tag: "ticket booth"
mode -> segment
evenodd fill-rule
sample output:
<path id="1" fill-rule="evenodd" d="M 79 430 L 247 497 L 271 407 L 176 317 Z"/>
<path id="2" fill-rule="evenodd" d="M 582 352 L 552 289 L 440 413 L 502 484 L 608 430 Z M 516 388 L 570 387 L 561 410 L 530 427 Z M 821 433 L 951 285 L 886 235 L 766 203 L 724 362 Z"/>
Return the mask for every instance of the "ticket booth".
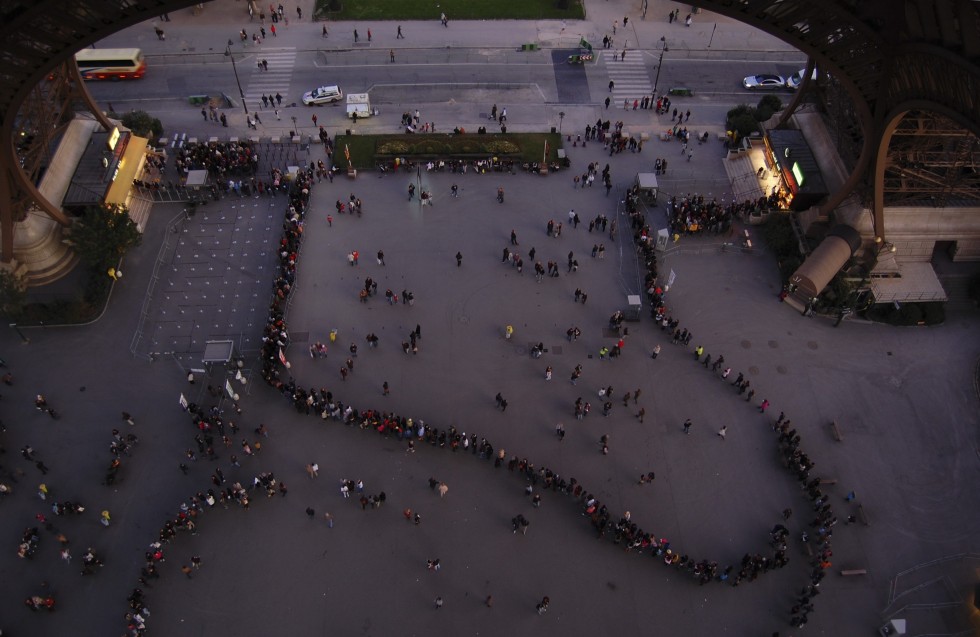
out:
<path id="1" fill-rule="evenodd" d="M 635 180 L 635 186 L 638 197 L 646 204 L 656 204 L 659 191 L 659 187 L 657 177 L 655 173 L 637 173 Z"/>
<path id="2" fill-rule="evenodd" d="M 639 321 L 641 317 L 642 307 L 641 297 L 638 295 L 627 295 L 627 308 L 623 315 L 626 321 Z"/>

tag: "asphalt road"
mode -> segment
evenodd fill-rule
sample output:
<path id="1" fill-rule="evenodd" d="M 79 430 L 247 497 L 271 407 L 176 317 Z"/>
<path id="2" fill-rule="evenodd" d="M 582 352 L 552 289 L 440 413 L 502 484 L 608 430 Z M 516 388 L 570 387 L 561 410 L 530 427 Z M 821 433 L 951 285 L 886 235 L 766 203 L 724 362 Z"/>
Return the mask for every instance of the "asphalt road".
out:
<path id="1" fill-rule="evenodd" d="M 400 52 L 396 63 L 345 60 L 342 64 L 326 63 L 316 51 L 297 51 L 289 87 L 283 94 L 288 101 L 299 102 L 304 92 L 316 86 L 338 84 L 347 92 L 362 92 L 384 87 L 411 84 L 441 85 L 478 84 L 490 87 L 511 84 L 527 84 L 539 87 L 542 102 L 553 102 L 556 96 L 554 65 L 540 54 L 530 53 L 536 59 L 522 63 L 496 62 L 493 52 L 454 51 L 433 56 L 441 59 L 426 60 L 429 55 L 416 51 Z M 147 76 L 136 82 L 88 82 L 88 88 L 99 101 L 120 104 L 149 103 L 179 99 L 179 88 L 188 95 L 205 94 L 216 90 L 234 96 L 238 93 L 230 63 L 223 57 L 219 60 L 189 54 L 186 61 L 176 62 L 173 56 L 163 56 L 159 62 L 149 55 Z M 697 95 L 710 95 L 712 99 L 728 103 L 739 100 L 756 101 L 758 92 L 742 90 L 741 81 L 747 74 L 776 73 L 787 77 L 801 67 L 791 62 L 672 59 L 667 57 L 661 72 L 661 86 L 685 86 L 693 89 Z M 254 66 L 264 55 L 239 51 L 235 54 L 243 87 L 254 77 L 263 74 Z M 604 64 L 598 63 L 585 66 L 588 75 L 599 85 L 608 74 Z M 658 53 L 647 50 L 644 54 L 645 67 L 652 81 L 656 73 Z M 416 93 L 414 103 L 428 103 L 426 92 Z M 789 90 L 773 92 L 787 99 L 792 94 Z M 508 88 L 496 89 L 506 96 Z M 594 101 L 601 101 L 604 96 L 598 95 Z M 501 57 L 510 52 L 499 51 Z"/>

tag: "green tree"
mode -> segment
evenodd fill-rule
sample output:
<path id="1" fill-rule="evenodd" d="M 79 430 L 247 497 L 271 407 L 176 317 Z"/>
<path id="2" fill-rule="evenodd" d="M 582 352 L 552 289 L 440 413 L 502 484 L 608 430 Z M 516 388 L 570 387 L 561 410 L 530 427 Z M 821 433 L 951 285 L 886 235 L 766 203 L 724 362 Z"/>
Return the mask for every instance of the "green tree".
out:
<path id="1" fill-rule="evenodd" d="M 742 113 L 732 118 L 728 122 L 728 130 L 735 130 L 738 134 L 739 138 L 747 137 L 759 131 L 759 124 L 754 115 L 755 110 L 753 108 L 751 111 Z"/>
<path id="2" fill-rule="evenodd" d="M 751 114 L 753 108 L 745 104 L 741 104 L 734 107 L 727 112 L 726 119 L 730 121 L 741 115 L 746 114 L 746 113 Z"/>
<path id="3" fill-rule="evenodd" d="M 160 120 L 151 116 L 145 111 L 140 110 L 138 111 L 131 111 L 122 115 L 112 112 L 109 113 L 110 117 L 120 120 L 125 127 L 131 130 L 138 136 L 152 139 L 156 139 L 162 136 L 163 130 L 163 126 Z"/>
<path id="4" fill-rule="evenodd" d="M 771 94 L 767 94 L 760 99 L 757 107 L 759 110 L 766 109 L 774 113 L 782 109 L 782 104 L 781 100 L 777 95 Z"/>
<path id="5" fill-rule="evenodd" d="M 0 269 L 0 312 L 4 317 L 11 318 L 18 316 L 23 309 L 26 299 L 26 291 L 21 280 L 8 269 Z"/>
<path id="6" fill-rule="evenodd" d="M 92 206 L 86 209 L 83 217 L 75 221 L 68 231 L 68 241 L 80 258 L 97 277 L 102 277 L 111 268 L 115 267 L 129 248 L 140 245 L 142 236 L 137 226 L 124 206 L 106 204 L 100 207 Z"/>

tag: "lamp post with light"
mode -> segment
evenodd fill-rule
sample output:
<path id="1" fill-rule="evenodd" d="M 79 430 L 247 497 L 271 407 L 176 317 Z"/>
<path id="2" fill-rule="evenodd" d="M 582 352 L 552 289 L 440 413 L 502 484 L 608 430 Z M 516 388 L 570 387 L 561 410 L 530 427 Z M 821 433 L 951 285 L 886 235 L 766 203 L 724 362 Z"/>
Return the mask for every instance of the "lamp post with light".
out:
<path id="1" fill-rule="evenodd" d="M 224 54 L 225 56 L 230 58 L 233 66 L 233 70 L 242 103 L 243 109 L 247 117 L 249 113 L 246 105 L 243 91 L 237 71 L 237 66 L 234 57 L 231 52 L 231 42 L 229 39 L 229 44 L 226 48 Z"/>
<path id="2" fill-rule="evenodd" d="M 664 36 L 659 39 L 662 43 L 662 49 L 659 58 L 657 72 L 653 89 L 653 96 L 655 100 L 657 97 L 657 88 L 659 83 L 659 79 L 663 64 L 664 54 L 669 51 L 669 49 Z"/>

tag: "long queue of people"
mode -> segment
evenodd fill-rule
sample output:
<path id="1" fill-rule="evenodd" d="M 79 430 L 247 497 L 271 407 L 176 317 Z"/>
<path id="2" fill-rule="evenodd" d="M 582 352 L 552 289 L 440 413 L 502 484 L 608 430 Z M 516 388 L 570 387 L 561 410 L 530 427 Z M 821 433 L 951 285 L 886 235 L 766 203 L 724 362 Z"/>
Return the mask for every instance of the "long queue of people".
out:
<path id="1" fill-rule="evenodd" d="M 228 509 L 232 504 L 248 510 L 256 493 L 275 494 L 277 490 L 285 495 L 285 485 L 277 481 L 273 472 L 261 472 L 247 485 L 238 482 L 228 485 L 220 468 L 216 468 L 212 476 L 213 488 L 196 492 L 161 526 L 156 540 L 149 545 L 136 587 L 127 598 L 128 608 L 125 614 L 126 630 L 129 637 L 145 635 L 150 614 L 143 586 L 160 577 L 159 566 L 165 559 L 164 548 L 182 533 L 196 533 L 200 518 L 207 511 L 217 506 Z M 289 338 L 284 321 L 284 310 L 295 276 L 296 264 L 305 215 L 309 205 L 315 170 L 312 166 L 305 170 L 299 171 L 291 181 L 284 179 L 282 187 L 287 191 L 288 199 L 279 247 L 279 266 L 273 289 L 268 319 L 263 336 L 263 374 L 268 382 L 279 373 L 269 364 L 268 357 L 278 358 L 278 353 L 288 345 Z M 232 443 L 231 436 L 238 434 L 239 429 L 233 420 L 226 420 L 217 405 L 207 410 L 191 402 L 186 410 L 196 431 L 194 439 L 200 454 L 212 458 L 216 457 L 215 446 L 220 441 L 228 448 Z M 242 454 L 253 455 L 261 443 L 250 444 L 243 438 L 241 444 Z M 191 566 L 183 565 L 180 570 L 188 577 L 199 564 L 194 557 Z M 196 460 L 199 455 L 189 448 L 186 453 L 188 460 Z M 179 468 L 186 473 L 188 467 L 182 463 Z M 260 427 L 256 433 L 263 436 L 264 428 Z"/>
<path id="2" fill-rule="evenodd" d="M 838 522 L 819 477 L 809 477 L 815 464 L 801 447 L 801 436 L 783 412 L 771 427 L 777 438 L 777 445 L 784 466 L 796 480 L 811 503 L 815 516 L 810 525 L 817 535 L 812 543 L 808 533 L 803 532 L 800 538 L 810 555 L 809 581 L 797 596 L 791 610 L 790 625 L 802 628 L 808 621 L 808 614 L 814 610 L 812 600 L 819 592 L 820 583 L 831 565 L 833 528 Z M 789 532 L 783 524 L 777 523 L 770 532 L 771 557 L 746 553 L 737 572 L 731 565 L 718 573 L 716 563 L 668 555 L 661 542 L 659 547 L 651 537 L 640 536 L 639 548 L 649 548 L 657 555 L 663 554 L 665 562 L 685 568 L 703 584 L 713 577 L 736 586 L 745 580 L 752 581 L 760 574 L 785 565 L 789 559 L 786 554 Z M 689 347 L 694 335 L 686 328 L 679 328 L 680 320 L 669 315 L 664 289 L 658 283 L 655 251 L 642 215 L 636 211 L 636 217 L 631 216 L 635 240 L 640 250 L 639 257 L 645 261 L 646 271 L 644 282 L 655 326 L 668 334 L 673 345 Z M 724 355 L 713 358 L 699 346 L 695 346 L 693 359 L 727 383 L 732 370 L 724 365 Z M 749 403 L 757 390 L 749 389 L 750 383 L 740 371 L 732 385 Z M 617 537 L 621 534 L 628 541 L 637 542 L 635 530 L 630 534 L 624 533 L 624 520 L 615 526 Z M 764 414 L 769 405 L 769 400 L 763 400 L 758 409 Z M 784 522 L 793 513 L 788 509 L 783 512 Z M 660 350 L 659 344 L 652 355 L 656 358 Z M 688 432 L 689 423 L 683 429 Z"/>
<path id="3" fill-rule="evenodd" d="M 744 554 L 740 566 L 729 565 L 722 569 L 716 560 L 692 557 L 679 550 L 666 539 L 644 530 L 627 518 L 614 523 L 606 506 L 574 478 L 567 480 L 548 467 L 536 467 L 525 458 L 512 454 L 508 461 L 505 449 L 495 449 L 490 440 L 477 434 L 458 431 L 454 426 L 441 429 L 409 416 L 383 410 L 369 409 L 361 410 L 345 404 L 324 388 L 306 390 L 291 378 L 284 382 L 280 377 L 281 370 L 289 365 L 282 351 L 288 340 L 283 309 L 285 300 L 278 290 L 270 307 L 266 346 L 263 351 L 263 378 L 289 401 L 297 412 L 339 422 L 384 436 L 406 440 L 409 451 L 414 452 L 416 441 L 454 452 L 467 452 L 500 468 L 505 462 L 509 470 L 518 472 L 532 484 L 543 483 L 546 488 L 573 497 L 600 536 L 608 536 L 616 543 L 626 545 L 628 551 L 639 553 L 647 552 L 670 566 L 689 573 L 703 585 L 711 581 L 724 582 L 737 586 L 775 568 L 781 568 L 789 562 L 785 534 L 777 525 L 771 533 L 768 553 L 756 552 Z M 800 435 L 788 428 L 789 422 L 781 418 L 774 428 L 779 434 L 779 444 L 788 468 L 817 504 L 819 553 L 815 561 L 810 584 L 802 593 L 807 599 L 806 608 L 829 565 L 831 528 L 836 522 L 816 479 L 808 478 L 813 464 L 800 447 Z M 663 291 L 657 284 L 656 256 L 651 252 L 645 256 L 648 297 L 657 316 L 657 327 L 667 324 L 675 331 L 680 321 L 667 320 Z M 297 251 L 301 233 L 292 233 L 287 230 L 283 242 Z M 641 221 L 633 224 L 636 230 L 634 237 L 641 246 L 648 245 L 641 234 L 644 225 Z M 295 268 L 295 258 L 289 258 L 282 266 L 292 272 Z M 692 336 L 688 333 L 685 338 L 673 340 L 689 346 Z M 795 625 L 806 622 L 805 616 L 794 616 Z"/>
<path id="4" fill-rule="evenodd" d="M 526 483 L 570 497 L 600 538 L 607 538 L 632 553 L 651 556 L 666 565 L 686 574 L 703 585 L 714 581 L 737 586 L 788 563 L 786 529 L 778 523 L 770 533 L 768 550 L 745 553 L 740 564 L 721 568 L 717 560 L 692 556 L 680 550 L 674 543 L 640 527 L 626 515 L 614 522 L 608 507 L 575 478 L 566 478 L 546 466 L 537 467 L 527 459 L 494 447 L 489 438 L 456 430 L 456 426 L 440 429 L 415 418 L 390 411 L 357 408 L 344 403 L 324 388 L 304 390 L 294 379 L 282 380 L 283 372 L 291 367 L 284 352 L 290 342 L 284 312 L 295 274 L 302 235 L 302 219 L 309 201 L 311 177 L 302 172 L 290 192 L 290 205 L 284 220 L 280 251 L 280 270 L 274 286 L 262 347 L 262 375 L 266 382 L 284 396 L 297 412 L 403 440 L 409 452 L 415 452 L 416 442 L 478 458 L 520 476 Z M 836 519 L 817 478 L 809 478 L 814 464 L 802 450 L 800 437 L 783 414 L 773 427 L 778 434 L 778 445 L 786 466 L 815 505 L 818 551 L 814 559 L 810 579 L 793 608 L 793 626 L 804 626 L 832 554 L 830 540 Z M 194 530 L 196 517 L 219 502 L 226 508 L 233 502 L 248 510 L 250 503 L 250 489 L 263 490 L 271 497 L 275 492 L 275 477 L 269 472 L 258 475 L 248 487 L 238 483 L 222 489 L 224 478 L 217 469 L 213 478 L 218 491 L 199 492 L 161 529 L 160 542 L 171 541 L 180 530 Z M 208 413 L 194 405 L 188 408 L 202 444 L 210 445 L 214 430 L 225 439 L 225 423 L 217 407 Z M 130 635 L 143 635 L 147 615 L 143 590 L 137 587 L 129 597 L 128 628 Z M 674 331 L 680 322 L 667 318 L 663 292 L 657 285 L 655 257 L 647 262 L 648 297 L 656 311 Z M 156 552 L 148 552 L 147 563 L 141 574 L 141 584 L 158 575 L 155 570 Z M 689 333 L 686 339 L 673 340 L 686 346 L 691 341 Z M 698 364 L 704 348 L 695 349 Z M 235 425 L 229 421 L 226 426 L 236 433 Z M 634 236 L 640 242 L 640 230 Z"/>

